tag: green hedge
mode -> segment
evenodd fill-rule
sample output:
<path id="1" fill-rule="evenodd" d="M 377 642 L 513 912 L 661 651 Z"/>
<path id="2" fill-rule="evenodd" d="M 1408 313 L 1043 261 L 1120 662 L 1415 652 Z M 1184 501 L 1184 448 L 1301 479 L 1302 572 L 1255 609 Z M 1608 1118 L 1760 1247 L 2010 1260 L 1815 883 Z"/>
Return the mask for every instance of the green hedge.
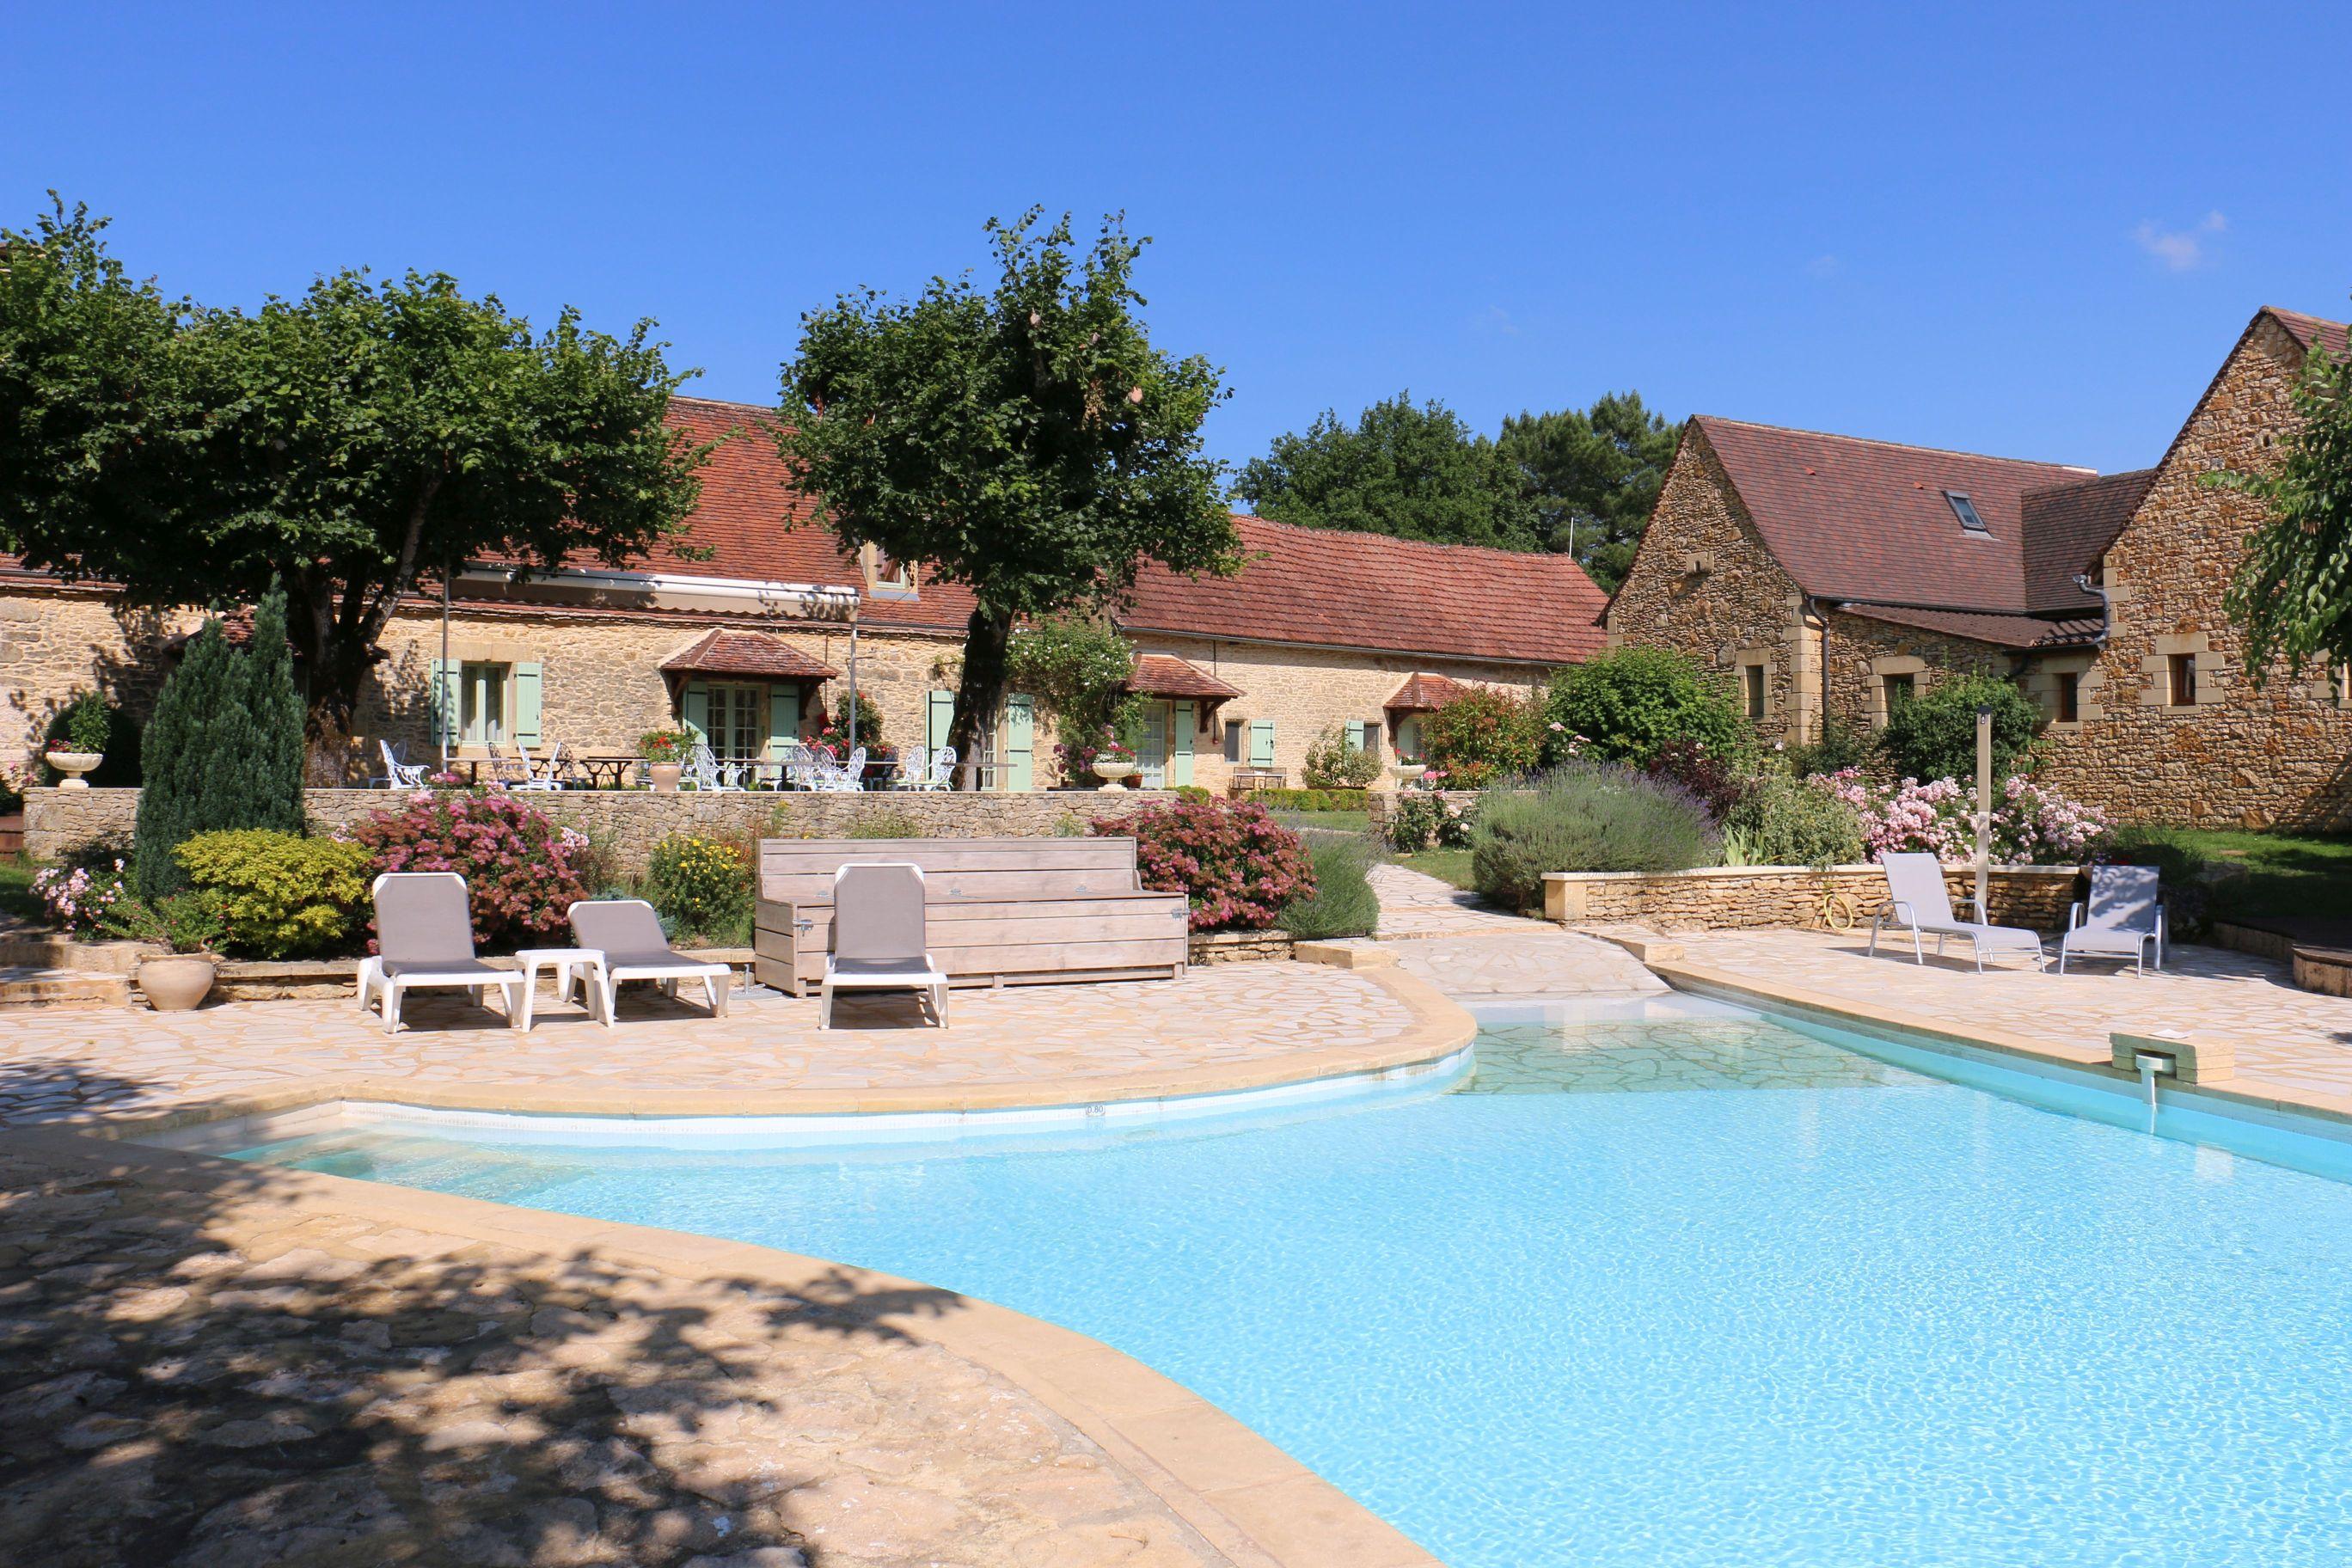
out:
<path id="1" fill-rule="evenodd" d="M 1369 792 L 1362 789 L 1269 789 L 1250 790 L 1245 796 L 1250 802 L 1271 809 L 1303 812 L 1357 812 L 1369 810 Z"/>

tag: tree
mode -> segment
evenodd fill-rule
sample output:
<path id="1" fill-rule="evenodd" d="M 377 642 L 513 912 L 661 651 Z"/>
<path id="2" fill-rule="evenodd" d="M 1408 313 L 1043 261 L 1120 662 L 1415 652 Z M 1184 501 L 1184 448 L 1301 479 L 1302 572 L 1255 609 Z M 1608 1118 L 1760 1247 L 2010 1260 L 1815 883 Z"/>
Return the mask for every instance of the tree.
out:
<path id="1" fill-rule="evenodd" d="M 1588 409 L 1506 417 L 1496 446 L 1502 456 L 1517 468 L 1538 511 L 1538 530 L 1545 548 L 1572 555 L 1604 590 L 1612 592 L 1623 580 L 1680 439 L 1681 426 L 1646 409 L 1638 392 L 1605 395 Z"/>
<path id="2" fill-rule="evenodd" d="M 1240 473 L 1235 490 L 1262 516 L 1300 526 L 1364 531 L 1410 539 L 1533 551 L 1541 547 L 1538 510 L 1518 471 L 1490 439 L 1473 434 L 1460 417 L 1435 400 L 1417 405 L 1407 392 L 1367 408 L 1352 427 L 1341 424 L 1334 411 L 1321 414 L 1306 433 L 1276 437 L 1266 457 L 1250 460 Z"/>
<path id="3" fill-rule="evenodd" d="M 295 682 L 287 630 L 287 600 L 283 589 L 274 584 L 256 609 L 250 649 L 242 661 L 242 704 L 249 721 L 250 751 L 244 760 L 239 790 L 245 807 L 242 819 L 229 826 L 300 832 L 308 825 L 304 801 L 306 711 Z"/>
<path id="4" fill-rule="evenodd" d="M 389 616 L 423 574 L 486 555 L 547 568 L 569 554 L 619 565 L 679 531 L 699 491 L 693 473 L 709 449 L 681 442 L 662 422 L 671 393 L 692 373 L 672 373 L 642 321 L 624 340 L 586 330 L 569 309 L 543 333 L 489 297 L 471 300 L 447 275 L 411 273 L 379 284 L 357 269 L 320 278 L 299 300 L 269 299 L 254 313 L 174 303 L 126 280 L 100 241 L 102 225 L 60 209 L 29 234 L 0 234 L 8 266 L 0 294 L 0 542 L 38 569 L 114 583 L 133 604 L 251 604 L 275 581 L 289 595 L 289 634 L 307 679 L 307 731 L 341 773 L 343 738 Z"/>
<path id="5" fill-rule="evenodd" d="M 936 279 L 918 300 L 894 302 L 873 289 L 846 294 L 806 318 L 796 355 L 782 366 L 778 446 L 798 486 L 819 500 L 826 523 L 847 547 L 876 546 L 894 560 L 924 563 L 936 578 L 966 585 L 974 595 L 948 742 L 958 748 L 961 787 L 976 784 L 979 731 L 1005 700 L 1008 645 L 1018 620 L 1121 602 L 1147 562 L 1185 573 L 1232 573 L 1240 567 L 1238 542 L 1221 496 L 1223 471 L 1201 453 L 1200 424 L 1224 394 L 1219 372 L 1197 356 L 1178 360 L 1153 348 L 1134 310 L 1145 303 L 1131 281 L 1141 246 L 1108 217 L 1089 251 L 1076 252 L 1067 216 L 1040 235 L 1038 209 L 1015 221 L 987 224 L 1001 278 L 987 294 L 964 279 Z"/>
<path id="6" fill-rule="evenodd" d="M 2041 725 L 2041 713 L 2012 682 L 1990 674 L 1972 674 L 1941 681 L 1922 694 L 1895 702 L 1877 738 L 1877 750 L 1886 767 L 1896 775 L 1924 782 L 1950 777 L 1971 786 L 1976 775 L 1976 715 L 1979 705 L 1992 708 L 1992 761 L 1997 781 L 2026 763 Z"/>
<path id="7" fill-rule="evenodd" d="M 1752 743 L 1752 734 L 1733 706 L 1729 693 L 1687 657 L 1673 650 L 1626 646 L 1560 669 L 1553 678 L 1547 700 L 1542 763 L 1552 767 L 1577 756 L 1627 762 L 1644 769 L 1671 742 L 1686 741 L 1717 757 L 1736 757 Z"/>
<path id="8" fill-rule="evenodd" d="M 2338 357 L 2315 345 L 2292 400 L 2299 426 L 2285 442 L 2283 460 L 2268 473 L 2222 472 L 2206 475 L 2207 481 L 2266 501 L 2271 516 L 2250 538 L 2225 604 L 2245 637 L 2244 669 L 2258 689 L 2282 659 L 2291 679 L 2314 660 L 2330 668 L 2352 662 L 2352 356 Z"/>

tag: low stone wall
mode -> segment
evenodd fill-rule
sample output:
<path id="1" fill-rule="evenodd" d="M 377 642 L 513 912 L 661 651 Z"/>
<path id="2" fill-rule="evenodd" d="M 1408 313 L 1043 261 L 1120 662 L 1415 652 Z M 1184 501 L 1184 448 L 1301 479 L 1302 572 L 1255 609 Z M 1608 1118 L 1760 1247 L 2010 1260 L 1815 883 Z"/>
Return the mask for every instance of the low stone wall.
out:
<path id="1" fill-rule="evenodd" d="M 522 796 L 559 823 L 580 828 L 610 846 L 620 871 L 642 872 L 656 843 L 680 830 L 745 842 L 762 837 L 838 837 L 863 825 L 904 821 L 921 837 L 1045 837 L 1079 833 L 1096 816 L 1124 815 L 1144 803 L 1173 799 L 1167 792 L 1133 790 L 1111 794 L 1090 790 L 1013 795 L 898 792 L 850 795 L 564 791 Z M 135 825 L 138 789 L 39 790 L 26 792 L 26 849 L 35 860 L 48 860 L 89 839 L 110 834 L 128 837 Z M 330 833 L 404 801 L 408 793 L 373 789 L 313 789 L 306 792 L 306 811 L 315 830 Z"/>
<path id="2" fill-rule="evenodd" d="M 1466 808 L 1477 802 L 1484 792 L 1477 790 L 1425 791 L 1416 790 L 1409 792 L 1390 788 L 1368 792 L 1366 809 L 1375 828 L 1382 827 L 1401 800 L 1425 798 L 1433 793 L 1458 807 Z"/>
<path id="3" fill-rule="evenodd" d="M 1550 873 L 1545 877 L 1545 918 L 1569 925 L 1640 923 L 1664 930 L 1822 928 L 1821 903 L 1832 889 L 1850 899 L 1860 924 L 1866 925 L 1886 902 L 1885 875 L 1875 865 L 1847 865 L 1821 870 L 1806 868 L 1723 868 L 1673 873 Z M 1995 867 L 1988 888 L 1991 922 L 2045 931 L 2063 929 L 2077 890 L 2077 867 Z M 1973 895 L 1973 871 L 1965 868 L 1945 868 L 1954 902 Z"/>
<path id="4" fill-rule="evenodd" d="M 1288 960 L 1294 956 L 1294 939 L 1286 932 L 1277 929 L 1193 933 L 1189 938 L 1189 962 L 1195 965 L 1213 965 L 1234 963 Z"/>

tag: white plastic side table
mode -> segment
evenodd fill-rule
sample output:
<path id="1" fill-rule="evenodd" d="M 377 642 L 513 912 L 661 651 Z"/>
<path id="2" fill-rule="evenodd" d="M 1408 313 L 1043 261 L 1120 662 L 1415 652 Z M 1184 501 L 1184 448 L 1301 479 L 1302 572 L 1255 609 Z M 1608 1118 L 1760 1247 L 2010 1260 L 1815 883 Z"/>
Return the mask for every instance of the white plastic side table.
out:
<path id="1" fill-rule="evenodd" d="M 541 970 L 551 968 L 554 971 L 558 1001 L 570 1001 L 574 985 L 593 975 L 583 1000 L 593 1018 L 604 989 L 605 959 L 602 951 L 575 948 L 521 949 L 513 957 L 525 977 L 520 1027 L 527 1032 L 531 1026 L 536 985 Z"/>

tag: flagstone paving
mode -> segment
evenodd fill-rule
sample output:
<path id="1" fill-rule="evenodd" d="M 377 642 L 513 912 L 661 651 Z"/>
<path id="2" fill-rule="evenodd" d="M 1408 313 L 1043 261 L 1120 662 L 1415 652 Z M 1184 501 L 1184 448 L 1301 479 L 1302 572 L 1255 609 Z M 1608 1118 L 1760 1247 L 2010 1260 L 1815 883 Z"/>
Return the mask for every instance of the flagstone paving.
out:
<path id="1" fill-rule="evenodd" d="M 2238 1089 L 2265 1083 L 2309 1096 L 2352 1097 L 2352 1001 L 2296 989 L 2284 964 L 2226 950 L 2178 942 L 2168 950 L 2165 973 L 2139 975 L 2111 963 L 2077 963 L 2066 975 L 2004 962 L 1979 974 L 1964 955 L 1917 964 L 1908 951 L 1866 955 L 1866 937 L 1791 931 L 1691 932 L 1674 936 L 1688 962 L 1732 974 L 1933 1019 L 1958 1032 L 1979 1028 L 2032 1038 L 2082 1060 L 2107 1061 L 2109 1032 L 2182 1032 L 2227 1037 L 2236 1047 Z"/>
<path id="2" fill-rule="evenodd" d="M 1408 939 L 1528 928 L 1537 923 L 1488 908 L 1478 894 L 1456 888 L 1437 878 L 1388 861 L 1373 865 L 1367 877 L 1381 907 L 1376 933 L 1381 940 Z"/>

